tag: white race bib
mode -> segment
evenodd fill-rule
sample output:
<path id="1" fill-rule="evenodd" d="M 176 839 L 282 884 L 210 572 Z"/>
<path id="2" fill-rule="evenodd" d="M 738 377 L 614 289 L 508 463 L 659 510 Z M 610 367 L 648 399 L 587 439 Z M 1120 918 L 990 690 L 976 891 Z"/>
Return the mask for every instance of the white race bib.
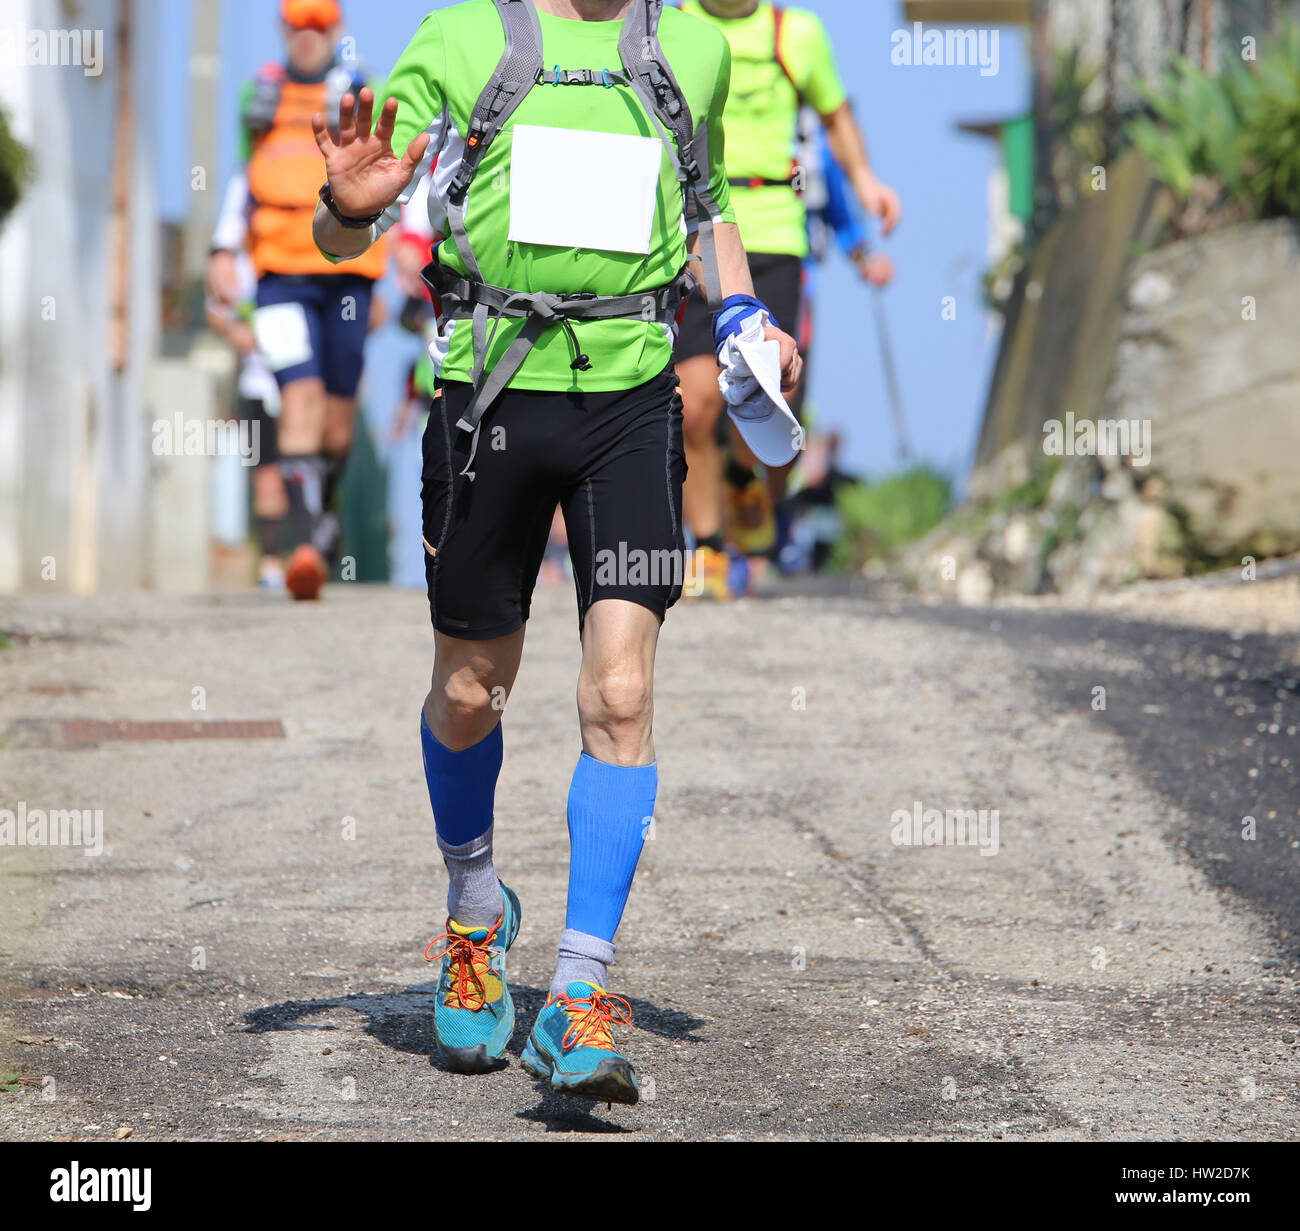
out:
<path id="1" fill-rule="evenodd" d="M 512 130 L 510 219 L 509 241 L 576 249 L 642 254 L 649 253 L 664 148 L 660 139 L 517 124 Z"/>
<path id="2" fill-rule="evenodd" d="M 313 353 L 305 310 L 301 304 L 287 303 L 259 308 L 252 314 L 252 325 L 259 350 L 268 368 L 275 373 L 310 360 Z"/>

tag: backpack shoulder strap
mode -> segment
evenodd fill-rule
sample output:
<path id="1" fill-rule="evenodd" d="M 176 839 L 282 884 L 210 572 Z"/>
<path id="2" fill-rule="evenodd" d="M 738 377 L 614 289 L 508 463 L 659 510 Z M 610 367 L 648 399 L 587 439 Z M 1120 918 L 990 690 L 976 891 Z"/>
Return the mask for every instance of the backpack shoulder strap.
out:
<path id="1" fill-rule="evenodd" d="M 780 4 L 773 4 L 774 22 L 774 59 L 791 85 L 795 89 L 800 105 L 803 105 L 803 94 L 794 76 L 784 55 L 782 44 L 786 15 L 786 11 Z"/>
<path id="2" fill-rule="evenodd" d="M 283 66 L 277 63 L 268 63 L 262 65 L 253 79 L 245 84 L 240 94 L 240 117 L 244 135 L 247 140 L 263 135 L 272 127 L 279 105 L 283 83 L 286 79 L 286 72 Z"/>
<path id="3" fill-rule="evenodd" d="M 663 0 L 633 0 L 626 16 L 620 37 L 620 56 L 630 83 L 649 113 L 672 138 L 669 148 L 686 196 L 694 198 L 698 208 L 704 286 L 709 304 L 716 310 L 722 302 L 719 272 L 713 229 L 721 215 L 710 189 L 709 174 L 707 116 L 695 127 L 687 101 L 673 73 L 657 35 Z"/>
<path id="4" fill-rule="evenodd" d="M 532 0 L 494 0 L 505 34 L 505 50 L 493 74 L 480 94 L 470 118 L 461 165 L 449 189 L 448 219 L 453 238 L 472 275 L 481 281 L 481 275 L 469 244 L 464 224 L 466 196 L 485 153 L 536 82 L 543 66 L 540 22 Z"/>

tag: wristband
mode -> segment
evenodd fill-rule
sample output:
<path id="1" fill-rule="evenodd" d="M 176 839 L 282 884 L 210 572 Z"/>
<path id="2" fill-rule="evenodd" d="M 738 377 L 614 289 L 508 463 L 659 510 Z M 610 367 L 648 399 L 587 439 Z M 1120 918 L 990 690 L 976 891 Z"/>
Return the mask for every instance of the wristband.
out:
<path id="1" fill-rule="evenodd" d="M 769 309 L 758 299 L 749 295 L 734 295 L 726 298 L 720 311 L 714 314 L 713 321 L 715 347 L 719 352 L 727 339 L 741 332 L 743 322 L 759 311 L 766 313 L 771 324 L 779 329 L 778 323 Z"/>
<path id="2" fill-rule="evenodd" d="M 353 218 L 342 214 L 334 198 L 328 181 L 320 190 L 319 198 L 336 220 L 346 229 L 359 230 L 368 230 L 382 218 L 385 211 L 382 210 L 366 218 Z"/>

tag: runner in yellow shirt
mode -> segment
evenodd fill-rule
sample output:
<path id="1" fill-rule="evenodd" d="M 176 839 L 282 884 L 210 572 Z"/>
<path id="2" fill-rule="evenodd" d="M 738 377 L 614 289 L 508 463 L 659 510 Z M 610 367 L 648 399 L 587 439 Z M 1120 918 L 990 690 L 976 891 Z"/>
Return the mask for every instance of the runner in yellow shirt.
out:
<path id="1" fill-rule="evenodd" d="M 831 152 L 865 211 L 881 219 L 883 232 L 889 235 L 902 217 L 898 194 L 875 176 L 837 69 L 825 29 L 815 13 L 762 0 L 682 0 L 682 10 L 718 28 L 726 37 L 732 53 L 731 90 L 723 117 L 731 198 L 759 297 L 773 313 L 778 328 L 794 329 L 799 313 L 802 263 L 808 252 L 805 211 L 795 159 L 800 105 L 807 104 L 821 116 Z M 719 599 L 729 594 L 723 536 L 724 496 L 723 459 L 717 431 L 723 407 L 710 312 L 698 296 L 687 305 L 674 356 L 684 407 L 684 431 L 688 470 L 684 494 L 686 518 L 699 548 L 695 563 L 703 592 Z M 780 494 L 789 468 L 769 473 L 769 491 Z M 753 466 L 754 459 L 737 439 L 732 450 L 740 466 Z M 799 414 L 801 393 L 789 399 Z"/>

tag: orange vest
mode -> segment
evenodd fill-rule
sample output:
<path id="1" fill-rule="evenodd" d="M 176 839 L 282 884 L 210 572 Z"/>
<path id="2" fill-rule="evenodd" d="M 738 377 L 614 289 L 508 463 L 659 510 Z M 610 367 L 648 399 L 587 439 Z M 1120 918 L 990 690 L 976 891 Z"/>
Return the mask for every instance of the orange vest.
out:
<path id="1" fill-rule="evenodd" d="M 249 191 L 253 206 L 249 226 L 249 250 L 259 278 L 268 272 L 289 275 L 354 274 L 377 280 L 383 276 L 386 264 L 386 245 L 384 237 L 361 256 L 340 265 L 331 264 L 318 252 L 312 236 L 312 223 L 325 175 L 323 160 L 312 129 L 312 116 L 327 107 L 328 83 L 305 84 L 286 80 L 281 84 L 278 107 L 269 131 L 254 138 L 247 170 Z"/>

